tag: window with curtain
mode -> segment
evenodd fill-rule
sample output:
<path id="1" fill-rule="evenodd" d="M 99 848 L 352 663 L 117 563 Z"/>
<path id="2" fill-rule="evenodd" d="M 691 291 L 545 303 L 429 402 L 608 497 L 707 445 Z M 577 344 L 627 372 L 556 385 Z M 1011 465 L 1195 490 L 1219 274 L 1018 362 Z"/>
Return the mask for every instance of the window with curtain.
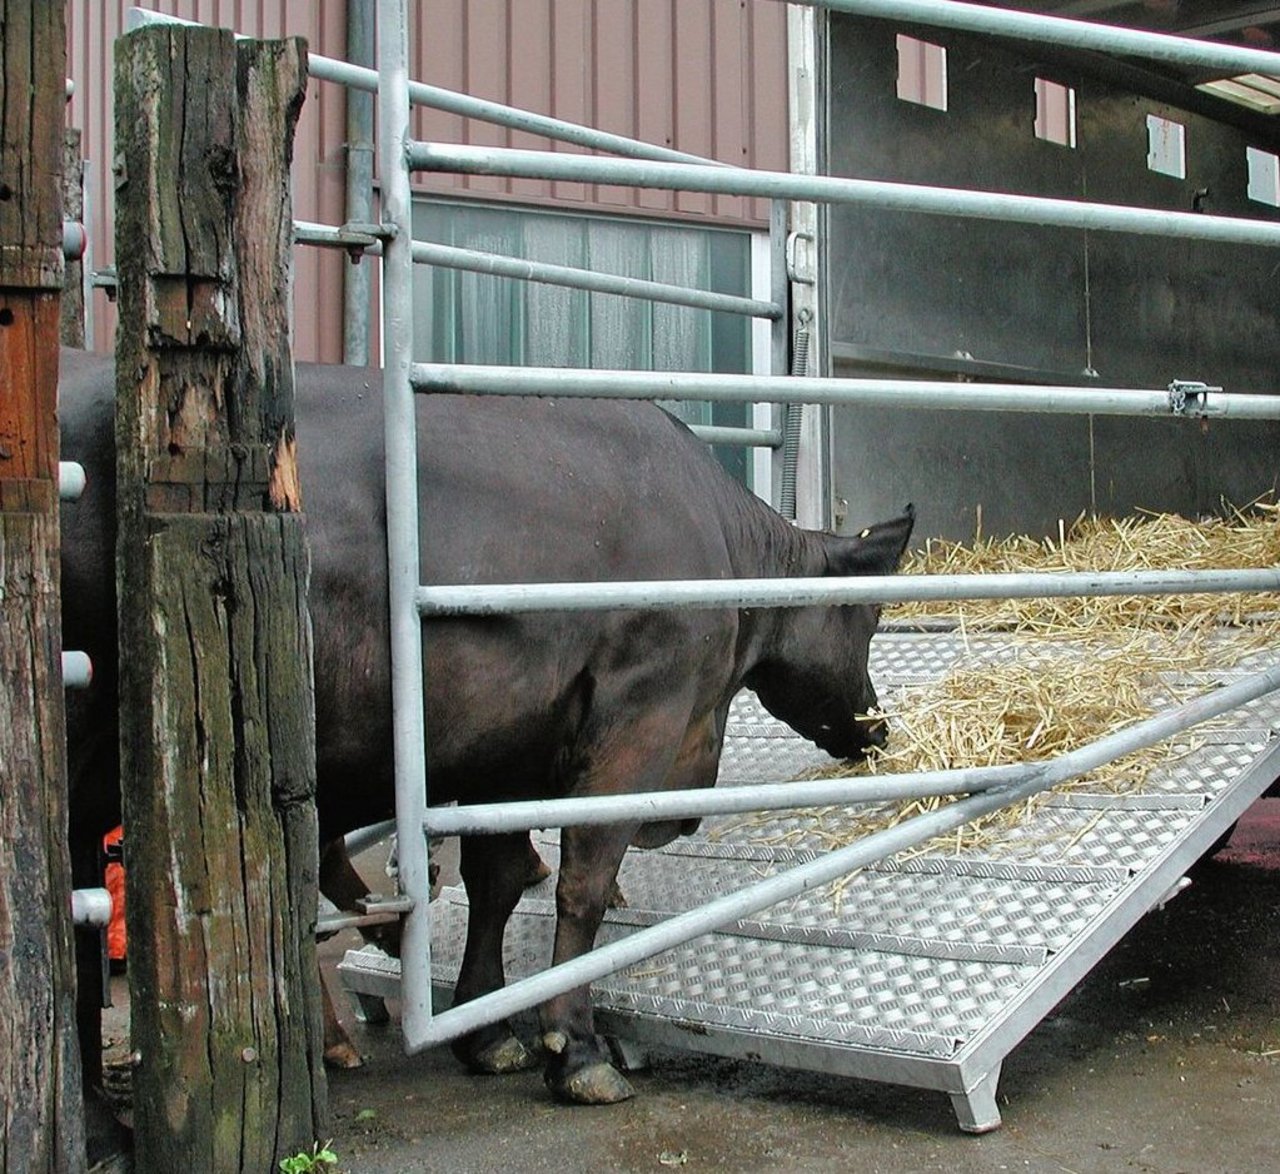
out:
<path id="1" fill-rule="evenodd" d="M 429 266 L 415 267 L 415 356 L 419 361 L 735 373 L 750 371 L 750 320 L 745 317 Z M 750 233 L 658 222 L 420 199 L 414 209 L 414 239 L 749 297 L 751 290 Z M 740 404 L 674 403 L 663 405 L 688 423 L 741 426 L 747 424 L 747 407 Z M 732 474 L 746 480 L 748 458 L 744 449 L 716 446 L 716 455 Z"/>

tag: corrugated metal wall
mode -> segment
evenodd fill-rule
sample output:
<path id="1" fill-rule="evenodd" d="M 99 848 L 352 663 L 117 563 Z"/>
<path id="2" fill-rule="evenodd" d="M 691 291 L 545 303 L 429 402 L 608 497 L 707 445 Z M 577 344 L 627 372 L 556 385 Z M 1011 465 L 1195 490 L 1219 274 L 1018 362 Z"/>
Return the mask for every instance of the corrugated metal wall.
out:
<path id="1" fill-rule="evenodd" d="M 414 30 L 412 74 L 421 80 L 734 164 L 775 169 L 787 168 L 785 5 L 760 0 L 428 0 Z M 466 191 L 493 197 L 516 197 L 571 205 L 657 214 L 688 213 L 736 223 L 767 224 L 766 204 L 725 197 L 637 191 L 604 186 L 590 191 L 579 184 L 475 178 L 432 177 L 425 182 L 434 190 Z M 424 110 L 414 130 L 418 138 L 513 147 L 546 147 L 546 139 Z"/>
<path id="2" fill-rule="evenodd" d="M 67 6 L 68 72 L 77 85 L 68 112 L 69 124 L 82 128 L 91 237 L 91 264 L 98 267 L 114 264 L 112 158 L 114 151 L 113 114 L 113 43 L 123 30 L 127 8 L 139 6 L 259 36 L 299 35 L 306 37 L 313 51 L 341 57 L 345 47 L 345 3 L 341 0 L 301 3 L 273 0 L 186 0 L 132 4 L 122 0 L 70 0 Z M 338 224 L 343 220 L 345 109 L 345 93 L 337 86 L 312 81 L 296 133 L 294 168 L 294 213 L 297 218 Z M 336 362 L 341 358 L 342 266 L 346 258 L 298 248 L 295 254 L 296 313 L 295 357 Z M 109 351 L 115 322 L 114 309 L 99 291 L 92 299 L 94 349 Z"/>
<path id="3" fill-rule="evenodd" d="M 785 6 L 769 0 L 419 0 L 414 9 L 412 77 L 736 164 L 785 170 L 787 163 Z M 83 129 L 94 267 L 112 264 L 112 44 L 123 28 L 127 0 L 67 0 L 68 72 L 76 84 L 68 122 Z M 551 204 L 586 211 L 715 219 L 719 223 L 764 225 L 768 211 L 762 202 L 579 185 L 425 176 L 421 188 L 457 196 Z M 144 0 L 136 5 L 257 36 L 303 35 L 318 54 L 345 57 L 346 0 Z M 295 217 L 336 224 L 343 220 L 345 92 L 332 84 L 312 82 L 297 129 L 294 169 Z M 296 358 L 336 362 L 341 356 L 342 257 L 300 248 L 296 261 Z M 542 148 L 547 141 L 453 116 L 422 111 L 414 133 L 423 139 Z M 92 307 L 95 346 L 109 350 L 115 314 L 99 292 Z"/>

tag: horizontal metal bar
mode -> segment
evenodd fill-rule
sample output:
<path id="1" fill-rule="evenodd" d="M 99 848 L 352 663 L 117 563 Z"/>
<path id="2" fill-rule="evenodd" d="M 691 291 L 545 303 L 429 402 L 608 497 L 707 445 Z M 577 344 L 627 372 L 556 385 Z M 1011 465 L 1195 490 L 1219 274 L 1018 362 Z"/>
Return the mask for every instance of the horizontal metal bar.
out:
<path id="1" fill-rule="evenodd" d="M 64 219 L 62 231 L 62 250 L 64 258 L 71 261 L 78 261 L 82 259 L 86 251 L 88 242 L 88 234 L 82 222 Z"/>
<path id="2" fill-rule="evenodd" d="M 347 929 L 358 929 L 397 923 L 407 910 L 399 910 L 364 914 L 346 913 L 341 912 L 318 916 L 315 925 L 315 933 L 317 937 L 335 934 Z"/>
<path id="3" fill-rule="evenodd" d="M 704 425 L 693 424 L 688 427 L 699 439 L 709 444 L 778 448 L 783 444 L 781 429 L 755 429 L 739 427 Z"/>
<path id="4" fill-rule="evenodd" d="M 72 923 L 75 927 L 100 929 L 109 925 L 113 909 L 112 900 L 109 890 L 97 887 L 72 890 L 71 897 Z"/>
<path id="5" fill-rule="evenodd" d="M 408 81 L 410 105 L 419 105 L 593 149 L 644 159 L 706 163 L 712 166 L 727 166 L 698 156 L 649 143 L 420 82 Z M 308 67 L 310 76 L 377 94 L 379 85 L 378 70 L 309 52 Z M 127 27 L 131 29 L 150 24 L 198 24 L 161 14 L 135 8 L 129 10 Z"/>
<path id="6" fill-rule="evenodd" d="M 1221 389 L 1176 381 L 1164 390 L 1035 385 L 871 378 L 797 377 L 791 376 L 420 363 L 413 366 L 410 376 L 417 391 L 463 394 L 492 394 L 629 399 L 835 404 L 915 409 L 1001 411 L 1061 414 L 1269 420 L 1280 419 L 1280 395 L 1225 393 Z M 1188 396 L 1187 387 L 1204 389 Z"/>
<path id="7" fill-rule="evenodd" d="M 973 599 L 1047 598 L 1272 591 L 1280 590 L 1280 568 L 1240 570 L 994 573 L 984 574 L 769 578 L 757 579 L 421 586 L 417 593 L 418 607 L 423 616 L 496 615 L 553 610 L 635 610 L 689 608 L 750 608 Z"/>
<path id="8" fill-rule="evenodd" d="M 711 789 L 466 805 L 429 809 L 424 826 L 428 835 L 504 833 L 539 828 L 675 819 L 806 807 L 892 801 L 911 798 L 976 793 L 1023 780 L 1029 768 L 1026 764 L 851 778 L 823 779 Z"/>
<path id="9" fill-rule="evenodd" d="M 1024 801 L 1057 784 L 1131 751 L 1147 747 L 1280 688 L 1280 665 L 1134 725 L 1048 763 L 1037 764 L 1024 782 L 972 796 L 863 838 L 853 844 L 671 918 L 475 1000 L 436 1015 L 422 1032 L 406 1038 L 406 1051 L 414 1053 L 535 1006 L 549 998 L 638 963 L 782 901 L 827 884 L 853 871 L 952 831 L 981 816 Z"/>
<path id="10" fill-rule="evenodd" d="M 702 290 L 643 279 L 535 261 L 426 242 L 415 241 L 412 248 L 414 262 L 528 281 L 674 304 L 771 320 L 781 320 L 782 310 L 776 303 L 714 291 Z"/>
<path id="11" fill-rule="evenodd" d="M 379 823 L 356 829 L 344 836 L 344 846 L 349 856 L 354 856 L 387 839 L 395 833 L 395 820 L 387 820 Z"/>
<path id="12" fill-rule="evenodd" d="M 670 190 L 835 203 L 861 204 L 896 211 L 1013 222 L 1065 228 L 1120 232 L 1253 245 L 1280 246 L 1280 224 L 1264 220 L 1156 210 L 1139 207 L 861 179 L 645 161 L 511 149 L 414 142 L 407 149 L 410 167 L 417 170 L 624 185 Z"/>
<path id="13" fill-rule="evenodd" d="M 87 482 L 87 477 L 84 467 L 77 462 L 69 461 L 59 461 L 59 500 L 71 502 L 78 500 L 83 493 Z"/>
<path id="14" fill-rule="evenodd" d="M 92 663 L 88 653 L 78 650 L 64 650 L 61 654 L 61 663 L 63 683 L 65 689 L 84 689 L 89 687 L 92 681 Z"/>
<path id="15" fill-rule="evenodd" d="M 357 900 L 355 912 L 336 909 L 325 899 L 321 903 L 325 908 L 317 920 L 315 931 L 316 935 L 331 934 L 349 928 L 362 928 L 394 923 L 413 910 L 415 903 L 410 896 L 399 894 L 390 897 L 371 893 Z"/>
<path id="16" fill-rule="evenodd" d="M 803 5 L 853 15 L 925 24 L 1030 41 L 1040 44 L 1055 44 L 1115 55 L 1130 55 L 1176 64 L 1222 70 L 1225 75 L 1253 72 L 1280 76 L 1280 53 L 1240 46 L 1201 41 L 1186 37 L 1048 15 L 946 0 L 796 0 Z"/>
<path id="17" fill-rule="evenodd" d="M 625 276 L 594 271 L 415 240 L 412 247 L 413 260 L 417 263 L 584 290 L 772 320 L 782 319 L 782 309 L 773 302 Z M 295 240 L 300 243 L 348 248 L 367 243 L 346 230 L 308 222 L 295 222 Z M 370 255 L 381 255 L 381 245 L 369 242 L 364 251 Z"/>
<path id="18" fill-rule="evenodd" d="M 336 226 L 306 221 L 295 220 L 293 226 L 293 243 L 319 247 L 341 249 L 345 251 L 373 256 L 381 255 L 381 225 L 356 228 L 351 225 Z M 374 227 L 378 229 L 378 233 L 373 232 Z"/>

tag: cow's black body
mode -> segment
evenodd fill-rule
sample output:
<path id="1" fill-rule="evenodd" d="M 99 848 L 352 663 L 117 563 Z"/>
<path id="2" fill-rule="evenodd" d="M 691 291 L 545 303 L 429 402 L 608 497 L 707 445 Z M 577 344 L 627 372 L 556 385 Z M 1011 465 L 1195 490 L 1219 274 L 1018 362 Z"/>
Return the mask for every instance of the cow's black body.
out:
<path id="1" fill-rule="evenodd" d="M 876 725 L 856 719 L 876 703 L 865 669 L 875 609 L 847 608 L 550 613 L 501 618 L 433 620 L 424 625 L 430 794 L 433 802 L 628 792 L 714 784 L 729 700 L 746 683 L 771 711 L 835 755 L 853 756 L 882 735 Z M 440 583 L 758 577 L 888 572 L 894 568 L 910 532 L 910 514 L 847 540 L 795 529 L 730 479 L 686 428 L 653 406 L 626 402 L 421 396 L 418 410 L 423 581 Z M 376 377 L 358 370 L 299 366 L 296 392 L 300 464 L 313 566 L 311 601 L 315 639 L 318 795 L 322 839 L 392 815 L 392 779 L 380 393 Z M 92 654 L 96 675 L 90 695 L 72 698 L 70 720 L 75 836 L 86 844 L 115 818 L 115 792 L 112 369 L 108 362 L 64 352 L 62 411 L 64 457 L 87 465 L 86 499 L 64 511 L 64 639 Z M 477 837 L 463 843 L 462 870 L 473 908 L 458 998 L 467 1000 L 502 984 L 501 936 L 530 868 L 527 836 Z M 557 895 L 556 961 L 589 949 L 626 844 L 666 842 L 680 825 L 565 830 Z M 595 1041 L 585 989 L 550 1001 L 541 1012 L 550 1084 L 561 1096 L 580 1101 L 615 1100 L 628 1092 Z M 474 1067 L 495 1070 L 519 1066 L 529 1059 L 503 1026 L 478 1032 L 456 1049 Z"/>

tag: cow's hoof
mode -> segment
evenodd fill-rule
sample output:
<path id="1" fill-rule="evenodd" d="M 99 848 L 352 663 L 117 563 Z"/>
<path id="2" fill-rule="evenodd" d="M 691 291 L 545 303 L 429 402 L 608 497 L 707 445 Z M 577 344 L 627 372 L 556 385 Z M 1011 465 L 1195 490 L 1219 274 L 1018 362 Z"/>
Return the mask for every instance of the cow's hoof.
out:
<path id="1" fill-rule="evenodd" d="M 507 1035 L 461 1057 L 473 1072 L 488 1075 L 503 1075 L 524 1071 L 536 1066 L 539 1060 L 513 1035 Z"/>
<path id="2" fill-rule="evenodd" d="M 605 1062 L 596 1062 L 569 1073 L 566 1078 L 558 1074 L 548 1073 L 547 1083 L 556 1098 L 573 1104 L 598 1105 L 618 1103 L 634 1097 L 634 1090 L 628 1081 L 611 1065 Z"/>
<path id="3" fill-rule="evenodd" d="M 347 1070 L 361 1068 L 364 1062 L 360 1054 L 353 1044 L 346 1040 L 325 1047 L 323 1055 L 323 1061 L 326 1068 Z"/>
<path id="4" fill-rule="evenodd" d="M 531 887 L 546 879 L 552 874 L 552 870 L 535 850 L 531 846 L 524 881 L 524 887 Z"/>

